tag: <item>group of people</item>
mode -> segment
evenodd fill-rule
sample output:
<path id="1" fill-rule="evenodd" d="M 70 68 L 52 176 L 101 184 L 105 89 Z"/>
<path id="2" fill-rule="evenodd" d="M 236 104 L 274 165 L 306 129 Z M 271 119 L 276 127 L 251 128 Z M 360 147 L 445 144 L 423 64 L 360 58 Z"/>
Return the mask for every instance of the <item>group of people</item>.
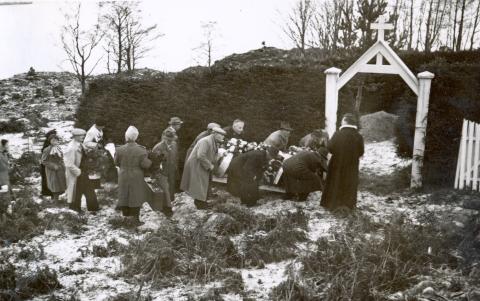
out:
<path id="1" fill-rule="evenodd" d="M 323 190 L 321 205 L 331 209 L 343 206 L 355 208 L 358 179 L 358 162 L 363 153 L 363 140 L 357 130 L 355 116 L 347 113 L 342 120 L 342 126 L 331 138 L 322 130 L 316 130 L 301 139 L 299 145 L 310 150 L 301 150 L 283 162 L 283 181 L 286 191 L 285 198 L 304 201 L 311 191 Z M 159 142 L 149 151 L 143 146 L 136 143 L 139 133 L 138 129 L 130 125 L 125 133 L 125 144 L 116 148 L 113 160 L 118 169 L 118 200 L 117 209 L 121 210 L 124 216 L 133 218 L 140 223 L 140 208 L 144 202 L 148 202 L 169 217 L 173 213 L 172 206 L 177 186 L 178 164 L 178 132 L 184 122 L 178 117 L 171 117 L 167 128 L 163 131 Z M 103 148 L 103 130 L 106 122 L 98 120 L 88 131 L 78 128 L 72 129 L 72 138 L 64 153 L 60 147 L 60 140 L 55 130 L 47 132 L 41 158 L 42 195 L 58 200 L 60 195 L 66 192 L 67 200 L 71 209 L 81 212 L 81 199 L 85 197 L 88 211 L 95 214 L 99 209 L 95 188 L 95 181 L 90 176 L 86 167 L 86 154 L 89 150 Z M 206 130 L 200 133 L 187 150 L 179 188 L 193 198 L 195 206 L 199 209 L 209 208 L 209 199 L 212 177 L 220 159 L 218 151 L 225 139 L 242 138 L 245 122 L 237 118 L 231 126 L 223 128 L 217 123 L 209 123 Z M 287 151 L 291 129 L 288 123 L 281 122 L 280 129 L 268 135 L 264 142 L 265 148 L 250 151 L 234 156 L 227 170 L 227 189 L 232 195 L 240 197 L 242 203 L 248 206 L 255 206 L 260 197 L 259 190 L 260 181 L 270 160 L 278 158 L 279 151 Z M 8 176 L 8 141 L 2 139 L 0 147 L 0 185 L 9 185 Z M 154 203 L 157 196 L 152 189 L 152 185 L 161 188 L 161 205 Z M 152 180 L 149 184 L 144 180 L 147 171 Z M 329 152 L 332 159 L 327 159 Z"/>

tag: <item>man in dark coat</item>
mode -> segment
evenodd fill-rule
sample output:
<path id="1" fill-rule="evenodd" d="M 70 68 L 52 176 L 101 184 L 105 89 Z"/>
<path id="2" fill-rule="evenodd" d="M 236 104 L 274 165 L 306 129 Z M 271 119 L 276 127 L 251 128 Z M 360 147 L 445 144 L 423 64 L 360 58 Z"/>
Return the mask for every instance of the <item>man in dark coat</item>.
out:
<path id="1" fill-rule="evenodd" d="M 224 128 L 223 129 L 226 133 L 225 140 L 227 141 L 233 138 L 239 139 L 243 139 L 243 134 L 245 123 L 244 121 L 240 119 L 235 119 L 237 120 L 234 120 L 232 125 Z"/>
<path id="2" fill-rule="evenodd" d="M 301 151 L 291 157 L 283 162 L 284 177 L 284 181 L 287 194 L 285 198 L 289 199 L 298 194 L 298 201 L 306 201 L 307 197 L 310 192 L 322 190 L 323 184 L 322 174 L 327 168 L 327 157 L 321 154 L 321 146 L 317 144 L 318 145 L 312 145 L 316 151 Z"/>
<path id="3" fill-rule="evenodd" d="M 358 133 L 356 119 L 352 114 L 346 114 L 342 120 L 342 125 L 339 130 L 333 136 L 328 144 L 328 149 L 332 156 L 328 165 L 328 169 L 325 190 L 322 195 L 321 204 L 322 206 L 332 210 L 341 207 L 346 207 L 352 209 L 356 208 L 359 167 L 359 158 L 364 154 L 364 146 L 363 137 Z"/>
<path id="4" fill-rule="evenodd" d="M 232 195 L 240 197 L 242 203 L 250 207 L 255 206 L 260 197 L 259 192 L 259 184 L 262 178 L 264 172 L 267 167 L 270 160 L 278 155 L 278 148 L 271 146 L 264 150 L 255 150 L 243 153 L 233 158 L 227 171 L 228 176 L 227 185 L 227 189 Z"/>
<path id="5" fill-rule="evenodd" d="M 264 143 L 267 145 L 273 146 L 277 148 L 282 151 L 286 151 L 287 149 L 289 139 L 291 131 L 293 130 L 290 126 L 290 124 L 286 122 L 281 122 L 280 129 L 272 133 L 265 139 Z"/>

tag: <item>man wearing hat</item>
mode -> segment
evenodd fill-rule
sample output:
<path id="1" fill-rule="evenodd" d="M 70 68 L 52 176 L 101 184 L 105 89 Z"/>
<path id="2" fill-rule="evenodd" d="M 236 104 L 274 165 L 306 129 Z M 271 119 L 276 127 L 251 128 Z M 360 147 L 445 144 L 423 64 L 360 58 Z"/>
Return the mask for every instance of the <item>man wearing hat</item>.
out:
<path id="1" fill-rule="evenodd" d="M 212 122 L 207 125 L 207 129 L 199 134 L 195 139 L 187 150 L 186 154 L 185 161 L 186 162 L 190 154 L 194 147 L 200 139 L 201 139 L 208 136 L 208 135 L 212 134 L 212 129 L 216 127 L 220 127 L 220 125 L 216 123 Z"/>
<path id="2" fill-rule="evenodd" d="M 282 151 L 284 151 L 287 149 L 289 137 L 290 137 L 290 133 L 293 129 L 291 128 L 289 123 L 285 122 L 281 122 L 280 129 L 272 133 L 265 139 L 264 143 L 267 145 L 273 146 L 277 148 Z"/>
<path id="3" fill-rule="evenodd" d="M 265 150 L 255 150 L 240 154 L 238 156 L 234 157 L 227 170 L 228 177 L 227 184 L 227 189 L 232 195 L 240 197 L 242 203 L 250 207 L 255 206 L 260 197 L 259 190 L 259 185 L 261 180 L 270 160 L 276 158 L 278 154 L 278 150 L 275 146 L 270 146 Z"/>
<path id="4" fill-rule="evenodd" d="M 208 208 L 207 198 L 212 172 L 216 165 L 216 157 L 218 149 L 218 145 L 223 142 L 226 132 L 219 127 L 212 128 L 212 134 L 199 140 L 192 150 L 191 154 L 187 160 L 182 177 L 181 185 L 181 189 L 194 198 L 194 203 L 198 209 L 204 209 Z"/>
<path id="5" fill-rule="evenodd" d="M 326 147 L 328 140 L 328 133 L 325 131 L 321 129 L 315 129 L 314 131 L 308 134 L 302 138 L 299 142 L 299 146 L 302 147 L 307 147 L 313 149 L 314 149 L 314 146 L 321 145 L 322 145 Z"/>
<path id="6" fill-rule="evenodd" d="M 173 149 L 176 142 L 177 137 L 173 131 L 167 129 L 164 134 L 162 141 L 158 143 L 153 147 L 151 155 L 154 164 L 153 169 L 153 174 L 156 181 L 164 192 L 165 202 L 163 208 L 163 212 L 168 216 L 173 215 L 171 201 L 174 200 L 174 195 L 176 183 L 177 167 L 176 162 L 173 161 L 174 157 Z"/>
<path id="7" fill-rule="evenodd" d="M 67 191 L 67 200 L 70 204 L 70 209 L 81 212 L 81 199 L 83 195 L 85 195 L 88 211 L 94 212 L 98 211 L 98 203 L 93 184 L 89 178 L 87 173 L 81 171 L 85 168 L 84 151 L 82 143 L 84 140 L 86 133 L 84 129 L 75 128 L 72 132 L 72 140 L 69 144 L 65 153 L 64 159 L 66 171 Z"/>

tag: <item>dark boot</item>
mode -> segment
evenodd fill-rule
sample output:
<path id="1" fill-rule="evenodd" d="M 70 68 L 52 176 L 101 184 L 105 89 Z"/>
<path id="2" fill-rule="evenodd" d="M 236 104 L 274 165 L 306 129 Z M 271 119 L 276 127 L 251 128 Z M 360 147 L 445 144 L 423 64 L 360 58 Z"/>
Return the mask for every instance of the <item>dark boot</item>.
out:
<path id="1" fill-rule="evenodd" d="M 165 215 L 167 217 L 171 217 L 173 214 L 172 207 L 169 207 L 165 206 L 162 210 L 162 211 Z"/>
<path id="2" fill-rule="evenodd" d="M 309 194 L 307 193 L 302 193 L 298 195 L 298 201 L 300 202 L 304 202 L 306 201 Z"/>
<path id="3" fill-rule="evenodd" d="M 210 207 L 208 203 L 206 201 L 196 200 L 195 198 L 194 203 L 197 209 L 202 210 L 208 209 Z"/>

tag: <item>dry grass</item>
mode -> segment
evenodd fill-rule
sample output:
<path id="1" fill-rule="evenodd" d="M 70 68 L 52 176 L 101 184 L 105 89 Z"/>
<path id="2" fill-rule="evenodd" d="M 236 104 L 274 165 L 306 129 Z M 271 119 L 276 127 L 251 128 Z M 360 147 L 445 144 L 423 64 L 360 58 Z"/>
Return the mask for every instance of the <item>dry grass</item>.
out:
<path id="1" fill-rule="evenodd" d="M 447 266 L 455 269 L 458 265 L 457 258 L 453 256 L 452 252 L 461 240 L 458 234 L 453 232 L 449 225 L 438 220 L 424 221 L 423 226 L 415 226 L 405 221 L 402 217 L 398 217 L 386 225 L 382 225 L 381 229 L 357 212 L 350 217 L 347 223 L 346 230 L 335 234 L 336 240 L 332 241 L 321 239 L 317 242 L 317 251 L 301 259 L 303 266 L 303 276 L 300 282 L 305 284 L 309 289 L 312 296 L 319 297 L 323 300 L 384 300 L 385 296 L 391 293 L 404 290 L 413 284 L 419 275 L 430 275 L 434 267 Z"/>

